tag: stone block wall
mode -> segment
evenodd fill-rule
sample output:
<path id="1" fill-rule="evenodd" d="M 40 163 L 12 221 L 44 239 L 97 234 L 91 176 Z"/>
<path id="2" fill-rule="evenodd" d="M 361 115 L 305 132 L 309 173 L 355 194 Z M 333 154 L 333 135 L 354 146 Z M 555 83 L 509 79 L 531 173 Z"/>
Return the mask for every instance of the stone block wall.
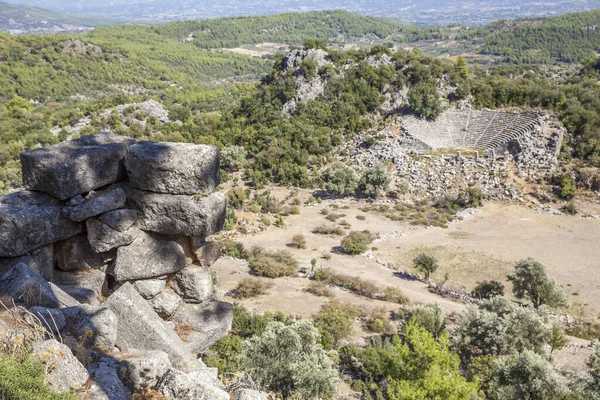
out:
<path id="1" fill-rule="evenodd" d="M 223 229 L 227 200 L 225 195 L 214 191 L 219 183 L 219 152 L 218 147 L 178 143 L 137 142 L 130 138 L 104 133 L 22 153 L 21 158 L 25 190 L 0 198 L 0 297 L 30 307 L 35 306 L 69 321 L 62 329 L 65 336 L 71 335 L 76 339 L 81 324 L 93 325 L 93 316 L 107 310 L 110 316 L 93 327 L 95 334 L 93 341 L 100 340 L 104 347 L 114 347 L 120 351 L 161 351 L 166 353 L 172 366 L 182 373 L 207 369 L 195 356 L 226 335 L 231 327 L 233 305 L 215 300 L 211 266 L 219 256 L 218 244 L 205 241 L 207 237 Z M 44 295 L 43 302 L 27 299 L 25 288 L 36 284 Z"/>

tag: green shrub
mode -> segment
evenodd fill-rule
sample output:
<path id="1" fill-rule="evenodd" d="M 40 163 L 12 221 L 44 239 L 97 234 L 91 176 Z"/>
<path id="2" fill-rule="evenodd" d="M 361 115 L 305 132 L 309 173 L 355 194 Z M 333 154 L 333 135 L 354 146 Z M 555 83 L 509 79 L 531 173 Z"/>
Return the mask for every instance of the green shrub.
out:
<path id="1" fill-rule="evenodd" d="M 322 341 L 324 348 L 329 349 L 337 347 L 341 341 L 349 338 L 352 334 L 354 330 L 353 325 L 354 319 L 354 315 L 342 307 L 323 306 L 322 310 L 313 319 L 315 325 L 319 330 L 322 336 Z"/>
<path id="2" fill-rule="evenodd" d="M 238 187 L 234 187 L 227 193 L 228 199 L 228 206 L 229 206 L 238 210 L 241 210 L 246 200 L 249 198 L 250 190 Z"/>
<path id="3" fill-rule="evenodd" d="M 236 171 L 242 168 L 246 165 L 247 161 L 247 153 L 243 146 L 230 146 L 222 149 L 220 153 L 221 157 L 221 166 L 229 171 Z"/>
<path id="4" fill-rule="evenodd" d="M 285 276 L 291 276 L 295 275 L 298 267 L 298 262 L 289 252 L 282 250 L 275 252 L 269 252 L 257 247 L 254 247 L 249 258 L 250 269 L 257 275 L 271 278 L 275 278 Z"/>
<path id="5" fill-rule="evenodd" d="M 271 221 L 265 214 L 261 215 L 261 223 L 262 223 L 267 227 L 271 225 Z"/>
<path id="6" fill-rule="evenodd" d="M 263 280 L 255 278 L 246 278 L 239 282 L 235 289 L 234 288 L 232 297 L 240 299 L 243 299 L 255 297 L 266 294 L 268 290 L 274 285 L 270 282 L 267 282 Z"/>
<path id="7" fill-rule="evenodd" d="M 402 292 L 399 288 L 391 287 L 387 287 L 383 289 L 382 300 L 393 303 L 400 304 L 408 304 L 409 300 Z"/>
<path id="8" fill-rule="evenodd" d="M 42 361 L 36 359 L 32 356 L 27 355 L 23 359 L 19 360 L 0 353 L 0 399 L 5 400 L 77 400 L 77 395 L 66 392 L 53 392 L 46 380 L 46 367 Z"/>
<path id="9" fill-rule="evenodd" d="M 343 251 L 347 254 L 354 255 L 362 253 L 366 251 L 372 242 L 372 238 L 369 231 L 361 231 L 363 232 L 354 231 L 342 240 L 341 245 Z"/>
<path id="10" fill-rule="evenodd" d="M 328 220 L 332 222 L 334 222 L 338 219 L 346 216 L 345 214 L 331 213 L 329 213 L 326 218 Z"/>
<path id="11" fill-rule="evenodd" d="M 414 258 L 413 263 L 414 268 L 421 272 L 425 275 L 425 279 L 428 280 L 431 274 L 437 270 L 439 266 L 435 257 L 428 253 L 421 252 Z"/>
<path id="12" fill-rule="evenodd" d="M 489 299 L 493 297 L 500 296 L 504 296 L 504 285 L 497 281 L 491 280 L 493 281 L 485 281 L 480 283 L 476 286 L 472 292 L 472 296 L 482 299 Z"/>
<path id="13" fill-rule="evenodd" d="M 417 304 L 408 307 L 401 312 L 401 318 L 405 324 L 414 319 L 417 324 L 425 329 L 432 334 L 435 338 L 439 338 L 441 334 L 445 329 L 443 310 L 438 304 Z"/>
<path id="14" fill-rule="evenodd" d="M 285 221 L 284 217 L 280 215 L 276 215 L 274 224 L 276 227 L 283 228 L 285 225 Z"/>
<path id="15" fill-rule="evenodd" d="M 228 206 L 226 210 L 226 215 L 225 219 L 224 228 L 222 228 L 226 231 L 232 230 L 236 228 L 238 220 L 234 208 Z"/>
<path id="16" fill-rule="evenodd" d="M 321 281 L 331 285 L 341 287 L 361 296 L 369 298 L 376 298 L 379 291 L 379 289 L 373 282 L 365 281 L 358 277 L 354 277 L 333 272 L 331 269 L 318 269 L 315 273 L 313 277 L 316 281 Z"/>
<path id="17" fill-rule="evenodd" d="M 316 280 L 310 282 L 308 287 L 306 290 L 306 292 L 310 293 L 316 296 L 323 297 L 332 297 L 334 296 L 332 291 L 327 287 L 327 285 L 320 281 Z"/>
<path id="18" fill-rule="evenodd" d="M 358 215 L 357 214 L 356 219 L 363 221 L 367 220 L 365 219 L 367 218 L 363 215 Z"/>
<path id="19" fill-rule="evenodd" d="M 371 168 L 365 170 L 361 178 L 359 187 L 366 195 L 374 197 L 382 195 L 387 191 L 390 183 L 390 178 L 386 170 L 383 166 L 380 165 L 375 167 Z"/>
<path id="20" fill-rule="evenodd" d="M 363 325 L 366 331 L 374 333 L 387 334 L 394 333 L 395 329 L 391 323 L 383 310 L 375 310 L 365 317 Z"/>
<path id="21" fill-rule="evenodd" d="M 573 198 L 576 193 L 576 184 L 575 180 L 571 174 L 566 173 L 560 176 L 560 187 L 559 196 L 564 199 L 568 200 Z"/>
<path id="22" fill-rule="evenodd" d="M 325 170 L 323 174 L 323 179 L 325 183 L 325 188 L 333 194 L 337 196 L 345 196 L 353 194 L 357 189 L 359 181 L 359 177 L 356 171 L 351 167 L 341 163 L 336 163 Z"/>
<path id="23" fill-rule="evenodd" d="M 249 255 L 242 243 L 230 239 L 227 239 L 219 241 L 221 255 L 230 257 L 238 259 L 247 259 Z"/>
<path id="24" fill-rule="evenodd" d="M 337 226 L 332 226 L 320 225 L 312 230 L 312 233 L 318 234 L 329 235 L 333 235 L 344 236 L 345 234 L 344 230 L 341 228 Z"/>

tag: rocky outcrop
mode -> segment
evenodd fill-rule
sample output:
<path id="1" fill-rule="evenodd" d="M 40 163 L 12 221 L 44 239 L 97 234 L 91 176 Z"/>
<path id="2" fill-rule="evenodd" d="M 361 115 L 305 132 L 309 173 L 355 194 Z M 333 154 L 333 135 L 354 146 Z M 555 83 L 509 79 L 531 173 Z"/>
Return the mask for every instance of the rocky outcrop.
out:
<path id="1" fill-rule="evenodd" d="M 69 347 L 58 346 L 62 358 L 52 358 L 49 362 L 64 363 L 57 370 L 66 376 L 50 375 L 51 383 L 55 389 L 81 385 L 91 378 L 81 391 L 82 399 L 128 399 L 146 389 L 156 390 L 175 399 L 230 398 L 220 387 L 216 369 L 207 368 L 196 356 L 224 336 L 231 327 L 232 305 L 213 300 L 214 291 L 210 267 L 218 259 L 219 247 L 205 239 L 223 228 L 227 197 L 213 192 L 219 183 L 219 149 L 214 146 L 144 142 L 137 144 L 131 139 L 109 134 L 99 134 L 24 153 L 22 157 L 24 184 L 30 189 L 0 198 L 0 298 L 30 308 L 27 318 L 65 341 L 88 368 L 88 372 L 73 356 Z M 175 333 L 179 324 L 187 324 L 191 339 L 186 343 Z M 42 353 L 55 344 L 38 344 Z"/>

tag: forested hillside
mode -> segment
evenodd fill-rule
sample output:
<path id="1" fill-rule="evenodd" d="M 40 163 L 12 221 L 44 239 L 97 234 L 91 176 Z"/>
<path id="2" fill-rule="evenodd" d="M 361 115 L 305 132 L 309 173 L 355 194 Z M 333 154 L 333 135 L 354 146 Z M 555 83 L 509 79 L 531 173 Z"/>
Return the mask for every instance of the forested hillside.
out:
<path id="1" fill-rule="evenodd" d="M 0 2 L 0 29 L 15 29 L 8 24 L 8 20 L 11 19 L 17 24 L 28 24 L 41 21 L 45 21 L 46 23 L 55 25 L 68 24 L 89 27 L 112 25 L 119 23 L 121 21 L 114 19 L 82 16 L 66 14 L 41 8 L 25 5 L 8 4 L 4 2 Z"/>
<path id="2" fill-rule="evenodd" d="M 549 63 L 553 60 L 568 62 L 578 62 L 587 57 L 596 55 L 600 49 L 600 10 L 569 14 L 541 19 L 527 19 L 495 22 L 480 30 L 484 38 L 484 45 L 480 52 L 487 54 L 492 54 L 502 56 L 504 60 L 513 63 Z"/>

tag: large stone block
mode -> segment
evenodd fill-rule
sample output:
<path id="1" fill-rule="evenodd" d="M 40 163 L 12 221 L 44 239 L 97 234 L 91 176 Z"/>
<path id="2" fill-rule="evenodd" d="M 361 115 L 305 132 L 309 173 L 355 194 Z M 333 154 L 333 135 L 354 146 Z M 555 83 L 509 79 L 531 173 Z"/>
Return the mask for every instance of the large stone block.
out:
<path id="1" fill-rule="evenodd" d="M 163 351 L 158 350 L 148 351 L 137 351 L 136 350 L 123 353 L 120 357 L 120 362 L 119 375 L 123 383 L 133 392 L 139 392 L 148 389 L 154 389 L 164 374 L 172 367 L 168 355 Z"/>
<path id="2" fill-rule="evenodd" d="M 32 150 L 21 154 L 22 173 L 24 186 L 28 189 L 47 192 L 63 201 L 79 194 L 85 193 L 121 180 L 127 177 L 123 162 L 128 145 L 135 141 L 132 139 L 108 133 L 101 134 L 86 136 L 76 140 L 61 143 L 53 146 Z"/>
<path id="3" fill-rule="evenodd" d="M 199 304 L 183 304 L 173 316 L 171 320 L 175 323 L 177 327 L 184 327 L 193 329 L 186 335 L 187 349 L 194 354 L 206 351 L 210 346 L 225 336 L 231 330 L 233 317 L 233 305 L 229 303 L 217 301 Z"/>
<path id="4" fill-rule="evenodd" d="M 94 347 L 100 346 L 108 348 L 114 347 L 116 342 L 118 329 L 117 317 L 113 311 L 105 307 L 94 306 L 84 304 L 77 306 L 60 309 L 64 317 L 66 324 L 66 328 L 69 334 L 76 338 L 82 338 L 83 345 Z"/>
<path id="5" fill-rule="evenodd" d="M 213 192 L 219 183 L 220 177 L 219 150 L 217 146 L 207 145 L 197 145 L 186 143 L 160 143 L 145 141 L 129 146 L 125 159 L 125 164 L 131 185 L 137 189 L 159 193 L 188 195 L 199 194 L 205 195 Z"/>
<path id="6" fill-rule="evenodd" d="M 32 352 L 44 362 L 48 367 L 48 372 L 46 376 L 46 380 L 55 391 L 65 391 L 81 389 L 84 384 L 88 381 L 89 377 L 88 373 L 84 366 L 78 361 L 67 346 L 53 339 L 40 342 L 34 343 L 32 347 Z"/>
<path id="7" fill-rule="evenodd" d="M 215 386 L 198 379 L 193 373 L 187 374 L 172 368 L 165 373 L 158 386 L 158 391 L 164 396 L 169 399 L 188 400 L 230 400 L 229 394 L 223 390 Z"/>
<path id="8" fill-rule="evenodd" d="M 125 192 L 120 188 L 114 188 L 98 195 L 86 201 L 79 205 L 70 207 L 65 207 L 63 211 L 71 220 L 80 222 L 95 216 L 118 209 L 123 208 L 125 204 L 126 200 Z"/>
<path id="9" fill-rule="evenodd" d="M 192 249 L 194 252 L 199 263 L 203 266 L 208 267 L 214 264 L 218 259 L 220 255 L 220 247 L 219 243 L 215 242 L 207 242 L 202 239 L 198 238 L 191 238 L 190 240 Z"/>
<path id="10" fill-rule="evenodd" d="M 182 297 L 185 302 L 192 303 L 200 303 L 210 299 L 212 297 L 214 290 L 213 280 L 210 269 L 209 267 L 204 267 L 195 265 L 191 265 L 178 272 L 175 276 L 174 290 Z"/>
<path id="11" fill-rule="evenodd" d="M 118 231 L 122 232 L 127 230 L 134 225 L 137 220 L 137 213 L 135 210 L 125 209 L 119 209 L 100 215 L 98 219 L 105 224 Z"/>
<path id="12" fill-rule="evenodd" d="M 144 230 L 173 235 L 183 235 L 204 238 L 223 229 L 227 202 L 227 197 L 222 193 L 214 193 L 206 197 L 198 196 L 176 195 L 160 194 L 142 191 L 123 185 L 127 195 L 128 204 L 138 211 L 140 226 Z"/>
<path id="13" fill-rule="evenodd" d="M 177 272 L 186 266 L 186 257 L 183 249 L 180 244 L 170 238 L 155 234 L 142 232 L 129 246 L 120 247 L 117 252 L 117 256 L 115 261 L 108 272 L 118 281 L 145 279 L 159 277 Z"/>
<path id="14" fill-rule="evenodd" d="M 0 277 L 18 263 L 23 262 L 42 275 L 46 280 L 52 280 L 54 267 L 53 263 L 54 253 L 54 247 L 52 243 L 34 250 L 20 257 L 12 257 L 0 258 Z"/>
<path id="15" fill-rule="evenodd" d="M 21 191 L 0 198 L 0 257 L 16 257 L 24 255 L 40 247 L 75 236 L 83 230 L 82 224 L 70 220 L 62 215 L 62 206 L 61 202 L 49 195 L 43 193 L 27 191 Z"/>
<path id="16" fill-rule="evenodd" d="M 161 350 L 167 353 L 172 364 L 177 368 L 186 367 L 192 363 L 195 357 L 186 349 L 186 345 L 173 330 L 160 317 L 142 297 L 130 283 L 125 283 L 102 304 L 109 308 L 116 314 L 118 322 L 116 346 L 123 350 L 131 349 L 144 350 Z"/>
<path id="17" fill-rule="evenodd" d="M 80 271 L 92 269 L 98 269 L 106 265 L 106 258 L 102 255 L 96 252 L 91 246 L 85 233 L 84 233 L 56 243 L 55 248 L 55 261 L 57 268 L 63 271 Z"/>
<path id="18" fill-rule="evenodd" d="M 131 225 L 128 229 L 121 231 L 115 229 L 95 218 L 91 218 L 86 221 L 87 233 L 87 238 L 92 249 L 97 252 L 106 252 L 118 247 L 127 245 L 133 242 L 141 232 L 137 224 Z"/>
<path id="19" fill-rule="evenodd" d="M 109 357 L 104 357 L 99 362 L 92 364 L 89 368 L 89 373 L 93 382 L 87 394 L 94 400 L 131 400 L 132 394 L 120 379 L 118 374 L 119 370 L 119 364 L 116 359 Z"/>
<path id="20" fill-rule="evenodd" d="M 54 276 L 54 283 L 62 287 L 65 291 L 69 292 L 71 291 L 64 288 L 66 287 L 75 287 L 89 290 L 96 294 L 96 296 L 105 296 L 108 292 L 108 284 L 106 274 L 103 270 L 97 269 L 92 269 L 94 270 L 80 271 L 72 273 L 56 270 Z"/>
<path id="21" fill-rule="evenodd" d="M 0 279 L 0 297 L 3 301 L 14 302 L 18 304 L 25 304 L 28 306 L 41 306 L 51 308 L 59 308 L 60 304 L 47 281 L 37 272 L 22 262 L 16 265 Z"/>

